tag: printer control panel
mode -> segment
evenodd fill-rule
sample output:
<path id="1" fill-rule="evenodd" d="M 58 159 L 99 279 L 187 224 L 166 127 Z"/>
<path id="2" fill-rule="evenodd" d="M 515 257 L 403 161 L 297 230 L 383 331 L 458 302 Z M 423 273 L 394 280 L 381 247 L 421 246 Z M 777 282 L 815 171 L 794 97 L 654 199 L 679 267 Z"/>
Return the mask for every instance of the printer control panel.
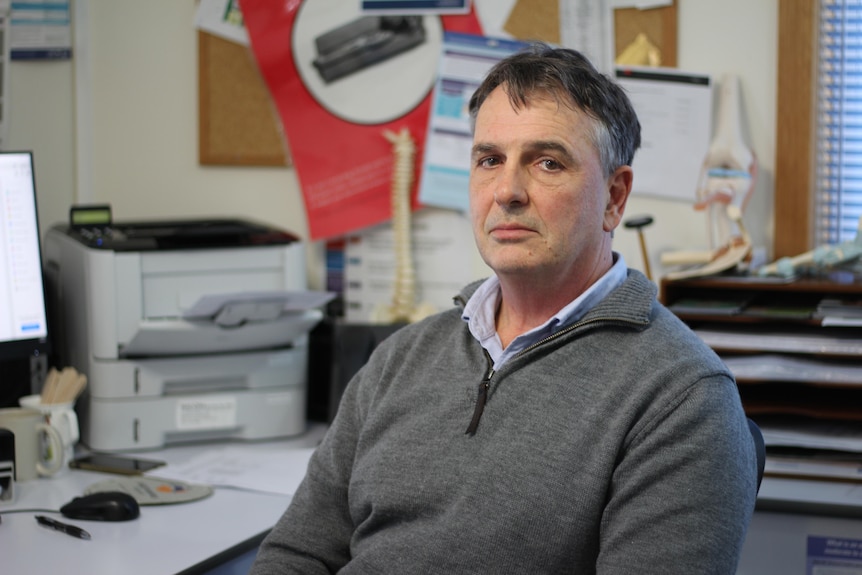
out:
<path id="1" fill-rule="evenodd" d="M 70 209 L 69 215 L 70 233 L 76 236 L 79 241 L 87 246 L 96 248 L 109 247 L 125 240 L 126 236 L 122 231 L 112 225 L 112 213 L 110 204 L 94 204 L 90 205 L 73 205 Z"/>
<path id="2" fill-rule="evenodd" d="M 85 227 L 79 227 L 75 229 L 81 240 L 85 244 L 92 247 L 100 247 L 120 241 L 123 241 L 127 238 L 123 232 L 110 226 L 89 226 Z"/>

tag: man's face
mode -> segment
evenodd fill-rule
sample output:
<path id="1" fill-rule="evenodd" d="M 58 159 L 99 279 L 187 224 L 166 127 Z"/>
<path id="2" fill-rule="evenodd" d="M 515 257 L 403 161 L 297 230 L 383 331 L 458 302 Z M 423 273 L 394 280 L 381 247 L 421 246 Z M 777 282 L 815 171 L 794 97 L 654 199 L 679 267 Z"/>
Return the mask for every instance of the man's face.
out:
<path id="1" fill-rule="evenodd" d="M 590 139 L 591 119 L 582 112 L 557 103 L 554 99 L 533 97 L 529 104 L 516 112 L 502 88 L 498 87 L 488 97 L 479 109 L 475 124 L 471 162 L 470 191 L 470 209 L 474 233 L 482 258 L 500 276 L 526 276 L 558 282 L 571 278 L 593 276 L 602 259 L 610 257 L 610 231 L 619 223 L 628 193 L 628 188 L 620 197 L 619 170 L 609 178 L 604 176 L 598 153 Z M 630 168 L 625 168 L 623 187 L 631 182 Z"/>

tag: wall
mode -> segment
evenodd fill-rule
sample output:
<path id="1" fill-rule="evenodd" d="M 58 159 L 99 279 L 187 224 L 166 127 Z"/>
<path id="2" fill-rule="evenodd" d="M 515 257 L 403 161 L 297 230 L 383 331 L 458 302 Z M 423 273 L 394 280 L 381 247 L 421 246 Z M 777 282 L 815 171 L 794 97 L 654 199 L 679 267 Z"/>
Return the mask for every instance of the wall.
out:
<path id="1" fill-rule="evenodd" d="M 745 213 L 744 221 L 755 246 L 762 246 L 771 252 L 773 195 L 774 191 L 775 123 L 778 0 L 677 0 L 679 24 L 678 37 L 678 65 L 680 69 L 710 74 L 717 82 L 724 73 L 733 73 L 739 77 L 743 113 L 749 128 L 747 141 L 756 154 L 759 164 L 757 185 Z M 705 217 L 686 203 L 636 197 L 628 203 L 627 216 L 645 213 L 654 215 L 655 223 L 645 231 L 654 271 L 658 266 L 659 253 L 676 249 L 701 249 L 706 247 Z M 615 245 L 632 267 L 641 266 L 636 234 L 623 230 L 616 234 Z"/>
<path id="2" fill-rule="evenodd" d="M 192 23 L 196 2 L 171 0 L 75 0 L 75 61 L 14 63 L 10 66 L 9 148 L 35 150 L 41 228 L 65 219 L 72 202 L 110 202 L 117 219 L 222 216 L 246 217 L 280 226 L 306 237 L 307 231 L 302 200 L 294 170 L 286 168 L 199 167 L 197 160 L 197 108 L 196 37 Z M 678 0 L 679 28 L 679 68 L 719 76 L 728 71 L 740 77 L 744 111 L 750 130 L 749 141 L 760 161 L 759 183 L 745 219 L 757 245 L 770 248 L 775 140 L 775 84 L 777 0 Z M 651 214 L 656 222 L 645 231 L 654 274 L 659 275 L 658 258 L 661 251 L 705 247 L 704 218 L 685 203 L 634 196 L 626 215 Z M 632 267 L 642 268 L 636 233 L 622 229 L 616 234 L 615 245 Z M 322 245 L 308 245 L 311 288 L 323 286 Z M 477 266 L 477 276 L 485 272 Z"/>
<path id="3" fill-rule="evenodd" d="M 10 65 L 8 102 L 4 111 L 8 124 L 8 150 L 33 150 L 34 157 L 40 227 L 44 231 L 49 223 L 67 219 L 67 212 L 75 196 L 75 120 L 72 89 L 73 85 L 73 68 L 70 62 L 55 62 L 21 63 L 15 62 Z"/>

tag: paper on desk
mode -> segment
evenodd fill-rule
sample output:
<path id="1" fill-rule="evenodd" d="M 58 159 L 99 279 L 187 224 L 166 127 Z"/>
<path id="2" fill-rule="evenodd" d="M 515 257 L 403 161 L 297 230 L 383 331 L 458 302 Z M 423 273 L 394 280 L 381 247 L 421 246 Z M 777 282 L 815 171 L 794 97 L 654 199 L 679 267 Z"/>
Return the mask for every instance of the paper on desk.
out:
<path id="1" fill-rule="evenodd" d="M 241 447 L 229 446 L 200 455 L 182 463 L 166 465 L 151 473 L 163 479 L 171 479 L 220 487 L 227 487 L 289 495 L 293 495 L 304 477 L 314 448 L 288 449 L 282 447 L 262 448 L 258 446 Z"/>

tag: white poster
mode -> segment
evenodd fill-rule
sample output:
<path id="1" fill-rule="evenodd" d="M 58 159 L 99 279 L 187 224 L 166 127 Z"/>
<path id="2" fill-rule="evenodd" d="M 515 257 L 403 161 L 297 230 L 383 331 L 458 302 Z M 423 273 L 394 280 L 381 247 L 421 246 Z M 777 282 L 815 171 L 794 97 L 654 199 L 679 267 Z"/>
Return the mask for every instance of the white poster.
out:
<path id="1" fill-rule="evenodd" d="M 691 202 L 695 202 L 700 171 L 710 143 L 712 119 L 712 83 L 709 76 L 665 68 L 627 68 L 617 67 L 616 79 L 628 93 L 640 121 L 642 141 L 633 161 L 634 181 L 632 193 Z"/>

